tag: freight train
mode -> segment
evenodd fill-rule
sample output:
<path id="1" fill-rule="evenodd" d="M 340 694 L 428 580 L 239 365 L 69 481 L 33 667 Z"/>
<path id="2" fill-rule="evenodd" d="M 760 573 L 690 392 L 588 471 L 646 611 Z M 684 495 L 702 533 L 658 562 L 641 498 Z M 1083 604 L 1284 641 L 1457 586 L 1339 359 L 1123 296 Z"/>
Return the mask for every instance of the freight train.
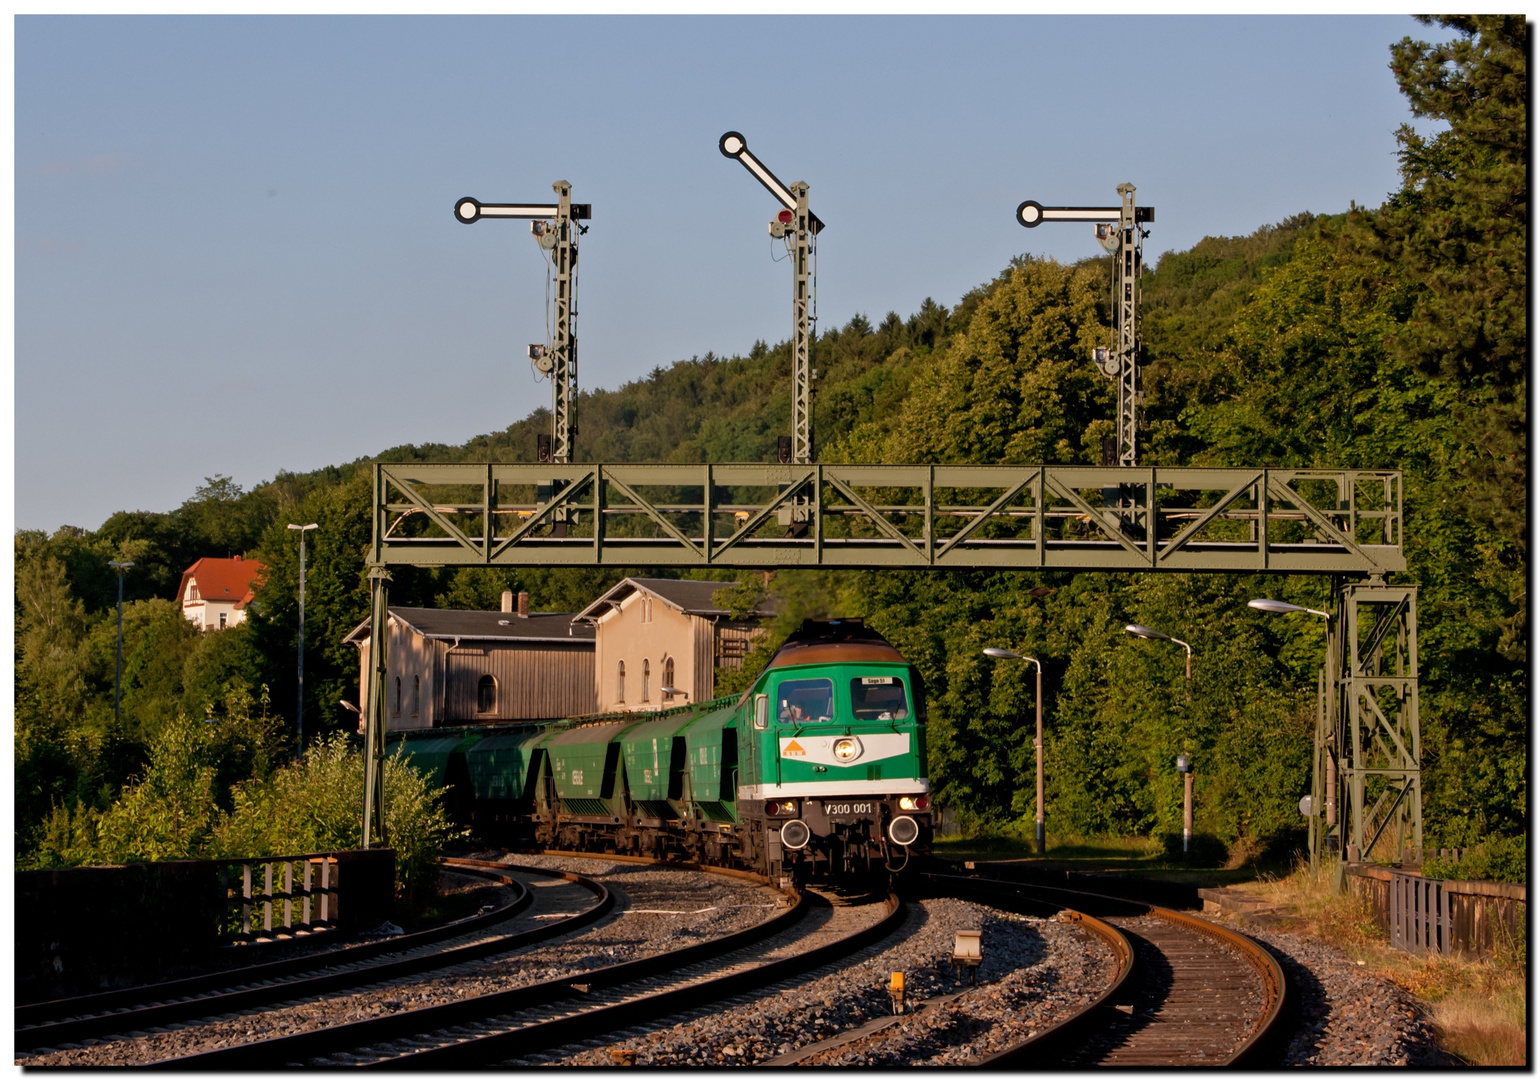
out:
<path id="1" fill-rule="evenodd" d="M 885 639 L 856 619 L 805 622 L 782 646 L 744 694 L 655 712 L 626 712 L 535 724 L 482 725 L 406 733 L 391 741 L 431 781 L 444 788 L 451 816 L 485 842 L 672 858 L 749 869 L 773 878 L 839 879 L 900 870 L 929 847 L 932 828 L 926 760 L 924 686 L 919 672 Z"/>

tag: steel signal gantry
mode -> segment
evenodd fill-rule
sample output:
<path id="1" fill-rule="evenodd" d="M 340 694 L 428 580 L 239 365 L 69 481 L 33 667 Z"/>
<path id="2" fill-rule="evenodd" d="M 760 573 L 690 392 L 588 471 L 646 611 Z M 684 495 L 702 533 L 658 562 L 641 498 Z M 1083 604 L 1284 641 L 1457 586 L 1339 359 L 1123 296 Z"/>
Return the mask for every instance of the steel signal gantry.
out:
<path id="1" fill-rule="evenodd" d="M 456 220 L 469 225 L 485 218 L 530 219 L 532 232 L 543 251 L 550 254 L 555 275 L 555 324 L 549 342 L 529 345 L 528 356 L 538 373 L 551 379 L 553 388 L 553 419 L 549 446 L 537 446 L 538 461 L 568 464 L 573 458 L 573 396 L 577 379 L 575 323 L 575 269 L 578 254 L 573 222 L 591 219 L 591 204 L 572 204 L 570 183 L 562 179 L 552 185 L 560 200 L 555 204 L 484 204 L 471 197 L 462 198 L 453 207 Z M 586 232 L 585 226 L 577 226 L 578 232 Z"/>
<path id="2" fill-rule="evenodd" d="M 1118 381 L 1118 416 L 1115 454 L 1105 445 L 1101 465 L 1128 467 L 1137 465 L 1137 433 L 1139 404 L 1137 311 L 1143 240 L 1148 233 L 1138 226 L 1154 221 L 1154 207 L 1136 207 L 1134 184 L 1124 183 L 1116 188 L 1123 201 L 1119 207 L 1046 207 L 1032 200 L 1022 202 L 1015 211 L 1019 224 L 1030 229 L 1046 221 L 1096 222 L 1096 236 L 1114 260 L 1112 309 L 1116 339 L 1115 353 L 1098 347 L 1092 356 L 1104 374 Z"/>
<path id="3" fill-rule="evenodd" d="M 783 450 L 780 456 L 782 464 L 808 465 L 814 461 L 812 398 L 811 333 L 816 319 L 816 237 L 824 225 L 808 207 L 809 186 L 803 181 L 785 185 L 748 150 L 744 135 L 730 130 L 719 139 L 719 149 L 724 156 L 737 160 L 785 207 L 769 225 L 771 237 L 786 239 L 792 255 L 794 323 L 792 357 L 793 379 L 793 419 L 789 452 Z M 806 524 L 808 519 L 804 514 L 793 519 L 799 524 Z"/>

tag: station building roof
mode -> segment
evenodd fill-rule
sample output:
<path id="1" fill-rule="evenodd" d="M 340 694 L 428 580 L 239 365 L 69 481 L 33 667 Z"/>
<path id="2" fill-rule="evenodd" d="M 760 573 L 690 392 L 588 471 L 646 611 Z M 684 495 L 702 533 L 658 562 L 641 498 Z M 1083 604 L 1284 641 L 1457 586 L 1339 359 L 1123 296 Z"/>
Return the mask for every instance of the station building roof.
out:
<path id="1" fill-rule="evenodd" d="M 526 642 L 570 642 L 577 645 L 592 647 L 595 637 L 593 625 L 575 622 L 572 613 L 537 613 L 521 616 L 514 612 L 416 608 L 390 606 L 389 614 L 425 638 L 439 640 Z M 365 619 L 343 641 L 361 646 L 369 640 L 369 623 Z"/>

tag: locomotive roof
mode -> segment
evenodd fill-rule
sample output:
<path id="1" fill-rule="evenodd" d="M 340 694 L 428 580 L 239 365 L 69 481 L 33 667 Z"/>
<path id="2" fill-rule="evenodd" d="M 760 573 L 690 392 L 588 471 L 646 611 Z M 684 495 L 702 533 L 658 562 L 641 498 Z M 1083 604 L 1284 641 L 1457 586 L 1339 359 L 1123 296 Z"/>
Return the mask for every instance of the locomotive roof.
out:
<path id="1" fill-rule="evenodd" d="M 868 627 L 859 619 L 821 621 L 808 619 L 790 635 L 768 664 L 767 668 L 833 663 L 908 663 L 901 654 L 878 632 Z"/>

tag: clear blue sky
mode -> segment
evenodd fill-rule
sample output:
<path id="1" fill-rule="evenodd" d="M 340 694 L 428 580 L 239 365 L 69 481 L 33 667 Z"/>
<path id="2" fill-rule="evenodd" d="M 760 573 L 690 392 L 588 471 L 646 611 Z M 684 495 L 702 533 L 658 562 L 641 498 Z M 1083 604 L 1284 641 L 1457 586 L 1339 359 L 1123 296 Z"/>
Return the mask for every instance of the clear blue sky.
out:
<path id="1" fill-rule="evenodd" d="M 820 243 L 820 325 L 913 312 L 927 295 L 949 305 L 1025 251 L 1071 261 L 1096 252 L 1088 226 L 1017 227 L 1016 204 L 1110 204 L 1123 180 L 1158 211 L 1148 252 L 1186 249 L 1205 235 L 1240 235 L 1298 212 L 1378 205 L 1397 186 L 1394 129 L 1411 118 L 1387 68 L 1392 41 L 1438 34 L 1402 16 L 1334 17 L 586 17 L 19 17 L 15 24 L 15 344 L 17 528 L 96 527 L 116 509 L 171 510 L 216 472 L 250 487 L 282 470 L 304 471 L 416 441 L 455 443 L 505 426 L 549 401 L 549 384 L 533 382 L 523 345 L 544 339 L 545 264 L 522 222 L 455 223 L 450 208 L 464 194 L 488 201 L 546 200 L 559 178 L 595 210 L 580 252 L 580 386 L 609 388 L 707 350 L 729 355 L 790 336 L 789 266 L 772 261 L 770 196 L 716 146 L 731 128 L 785 181 L 805 180 L 826 227 Z"/>

